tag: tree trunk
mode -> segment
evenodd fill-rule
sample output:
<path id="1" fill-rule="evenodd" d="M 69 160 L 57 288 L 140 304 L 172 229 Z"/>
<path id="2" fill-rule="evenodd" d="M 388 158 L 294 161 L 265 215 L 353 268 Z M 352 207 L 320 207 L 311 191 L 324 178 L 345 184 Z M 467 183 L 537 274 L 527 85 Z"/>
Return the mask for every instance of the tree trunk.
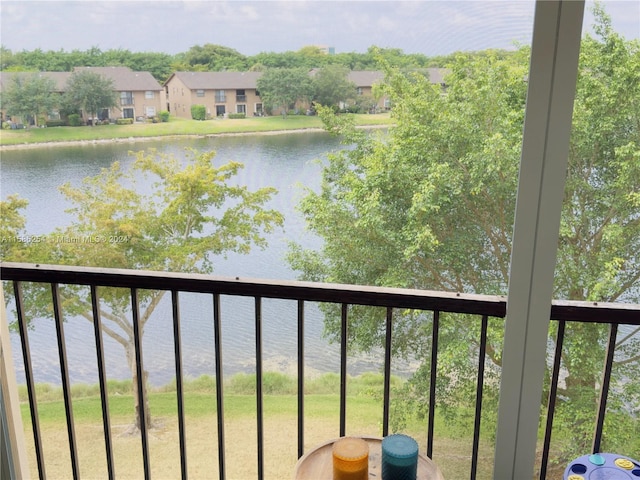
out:
<path id="1" fill-rule="evenodd" d="M 142 425 L 141 416 L 141 399 L 139 398 L 138 387 L 138 380 L 135 355 L 135 348 L 133 344 L 129 344 L 125 349 L 128 363 L 132 374 L 132 386 L 134 399 L 135 417 L 135 424 L 138 430 L 140 430 Z M 146 400 L 144 404 L 144 415 L 147 429 L 151 427 L 151 417 L 148 399 L 145 394 Z M 148 371 L 143 371 L 142 388 L 145 393 L 147 392 Z"/>

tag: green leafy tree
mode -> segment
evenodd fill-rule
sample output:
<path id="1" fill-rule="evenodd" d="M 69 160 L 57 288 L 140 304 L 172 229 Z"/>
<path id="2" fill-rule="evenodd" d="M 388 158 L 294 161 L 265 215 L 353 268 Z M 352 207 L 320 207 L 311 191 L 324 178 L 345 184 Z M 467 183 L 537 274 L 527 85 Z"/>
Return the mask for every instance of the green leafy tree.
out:
<path id="1" fill-rule="evenodd" d="M 5 200 L 0 202 L 0 262 L 10 258 L 15 261 L 19 261 L 23 258 L 24 246 L 28 243 L 25 231 L 26 222 L 24 217 L 21 212 L 28 204 L 27 200 L 23 199 L 16 195 L 11 195 Z"/>
<path id="2" fill-rule="evenodd" d="M 241 71 L 246 70 L 247 66 L 246 57 L 237 51 L 231 48 L 219 45 L 209 44 L 192 46 L 184 55 L 184 61 L 190 66 L 189 70 L 194 69 L 198 70 L 198 67 L 204 66 L 206 71 L 221 71 L 225 70 L 236 71 Z"/>
<path id="3" fill-rule="evenodd" d="M 330 65 L 320 69 L 313 77 L 313 102 L 327 106 L 336 106 L 341 102 L 345 102 L 350 99 L 354 99 L 356 95 L 356 85 L 348 79 L 349 70 L 345 67 L 338 65 Z"/>
<path id="4" fill-rule="evenodd" d="M 505 294 L 507 290 L 522 133 L 529 48 L 522 48 L 508 56 L 496 51 L 456 56 L 450 66 L 446 94 L 420 74 L 406 74 L 386 63 L 387 80 L 381 89 L 392 100 L 395 125 L 386 136 L 378 137 L 354 129 L 348 118 L 336 117 L 325 109 L 319 109 L 328 130 L 341 135 L 349 149 L 330 155 L 320 192 L 309 192 L 300 207 L 310 229 L 325 240 L 319 252 L 292 247 L 289 261 L 308 280 L 488 294 Z M 640 50 L 638 42 L 626 42 L 612 31 L 608 17 L 596 7 L 598 40 L 588 36 L 583 40 L 554 292 L 557 299 L 640 302 L 640 81 Z M 563 364 L 567 377 L 560 390 L 557 424 L 566 433 L 565 461 L 587 450 L 591 438 L 606 334 L 596 325 L 571 325 L 563 347 Z M 473 394 L 479 335 L 463 315 L 442 317 L 439 341 L 439 409 L 452 420 Z M 411 312 L 397 313 L 396 353 L 414 352 L 417 359 L 429 358 L 427 347 L 417 340 L 430 334 L 430 316 Z M 361 309 L 352 314 L 349 332 L 351 346 L 365 350 L 384 343 L 384 316 L 380 312 Z M 487 355 L 490 364 L 485 383 L 485 404 L 496 411 L 502 346 L 502 323 L 490 325 Z M 640 373 L 638 329 L 619 339 L 614 373 L 619 378 L 637 378 Z M 610 399 L 612 429 L 620 433 L 630 410 L 640 408 L 637 381 L 616 384 L 617 395 Z M 408 412 L 426 414 L 430 365 L 422 364 L 401 395 Z M 629 439 L 637 429 L 627 428 L 625 434 L 608 436 L 610 450 L 629 448 Z M 338 338 L 340 315 L 327 309 L 326 328 L 331 338 Z"/>
<path id="5" fill-rule="evenodd" d="M 63 99 L 66 111 L 80 111 L 84 119 L 97 117 L 100 110 L 115 107 L 117 104 L 117 99 L 113 81 L 97 73 L 88 71 L 76 71 L 71 76 L 67 82 L 66 90 Z"/>
<path id="6" fill-rule="evenodd" d="M 46 263 L 146 270 L 209 273 L 214 270 L 214 256 L 233 252 L 247 254 L 253 245 L 262 248 L 267 245 L 263 234 L 283 225 L 283 217 L 279 212 L 263 207 L 276 191 L 272 188 L 262 188 L 252 192 L 246 186 L 233 186 L 228 182 L 242 169 L 242 164 L 236 162 L 214 165 L 214 152 L 189 152 L 186 164 L 173 157 L 150 150 L 137 153 L 131 168 L 125 172 L 117 162 L 94 177 L 87 178 L 80 186 L 65 184 L 60 190 L 72 206 L 69 212 L 74 219 L 69 226 L 56 229 L 46 241 L 31 246 L 28 259 Z M 123 346 L 134 381 L 134 393 L 137 385 L 133 331 L 128 294 L 121 289 L 102 288 L 100 292 L 103 332 Z M 66 312 L 81 316 L 93 323 L 91 302 L 83 290 L 66 287 L 61 292 Z M 166 291 L 140 291 L 140 332 L 144 331 Z M 41 301 L 30 302 L 30 319 L 50 315 L 50 292 L 30 292 L 29 298 L 41 298 Z M 22 205 L 13 197 L 6 202 L 12 219 L 1 234 L 10 235 L 23 226 L 15 217 L 15 210 Z M 140 406 L 136 397 L 136 425 L 140 425 Z M 4 260 L 23 260 L 24 255 L 13 259 L 9 253 Z M 153 185 L 153 189 L 141 188 L 140 183 Z M 73 239 L 96 239 L 79 243 Z M 116 242 L 108 242 L 112 236 L 121 240 Z M 146 419 L 151 420 L 147 404 Z"/>
<path id="7" fill-rule="evenodd" d="M 264 73 L 257 81 L 257 89 L 259 90 L 261 98 L 267 107 L 273 110 L 280 109 L 282 113 L 286 116 L 287 110 L 300 101 L 307 101 L 310 97 L 312 93 L 312 81 L 306 69 L 302 68 L 267 69 Z"/>
<path id="8" fill-rule="evenodd" d="M 59 101 L 58 95 L 54 92 L 55 88 L 55 82 L 49 77 L 36 73 L 18 73 L 14 73 L 9 87 L 3 94 L 1 100 L 2 108 L 6 110 L 9 115 L 21 117 L 23 122 L 27 122 L 29 118 L 33 118 L 35 124 L 37 127 L 39 117 L 44 117 L 56 107 Z"/>

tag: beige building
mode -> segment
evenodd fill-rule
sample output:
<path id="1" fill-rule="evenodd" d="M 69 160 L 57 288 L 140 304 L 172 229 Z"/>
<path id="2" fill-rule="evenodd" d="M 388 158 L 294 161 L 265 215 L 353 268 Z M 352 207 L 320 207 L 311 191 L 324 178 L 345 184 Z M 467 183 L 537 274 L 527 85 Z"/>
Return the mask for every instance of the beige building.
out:
<path id="1" fill-rule="evenodd" d="M 166 103 L 164 96 L 164 91 L 162 87 L 149 72 L 136 72 L 127 67 L 118 66 L 118 67 L 75 67 L 73 72 L 82 71 L 91 71 L 112 80 L 117 96 L 117 103 L 115 107 L 98 112 L 99 120 L 126 118 L 130 118 L 139 120 L 154 117 L 161 111 Z M 3 92 L 12 85 L 14 76 L 36 75 L 51 78 L 55 84 L 54 91 L 61 96 L 65 91 L 72 72 L 0 72 L 0 92 Z M 54 109 L 49 115 L 49 119 L 55 120 L 60 118 L 58 110 Z M 3 109 L 2 118 L 7 119 L 6 113 Z M 26 123 L 27 119 L 19 119 Z"/>
<path id="2" fill-rule="evenodd" d="M 170 76 L 164 85 L 167 104 L 166 109 L 174 116 L 191 119 L 191 105 L 204 105 L 209 118 L 226 116 L 230 114 L 239 113 L 248 116 L 259 116 L 263 114 L 264 108 L 257 86 L 257 81 L 262 72 L 176 72 Z M 355 83 L 357 96 L 373 96 L 373 85 L 384 80 L 384 74 L 380 71 L 351 71 L 348 76 L 349 81 Z M 448 72 L 444 68 L 429 68 L 428 73 L 432 83 L 444 85 L 444 75 Z M 376 98 L 377 110 L 388 110 L 391 106 L 387 97 Z M 311 76 L 318 69 L 314 69 L 309 72 Z M 299 107 L 306 110 L 306 104 Z"/>
<path id="3" fill-rule="evenodd" d="M 263 105 L 257 90 L 257 81 L 262 72 L 176 72 L 165 83 L 166 109 L 174 116 L 191 119 L 191 105 L 205 105 L 207 117 L 221 117 L 236 113 L 248 116 L 258 116 L 263 114 Z"/>
<path id="4" fill-rule="evenodd" d="M 90 71 L 101 75 L 113 81 L 114 88 L 118 95 L 117 106 L 99 114 L 100 119 L 132 118 L 138 120 L 155 117 L 163 108 L 165 104 L 164 91 L 159 82 L 148 72 L 136 72 L 127 67 L 117 66 L 119 67 L 76 67 L 73 71 Z"/>

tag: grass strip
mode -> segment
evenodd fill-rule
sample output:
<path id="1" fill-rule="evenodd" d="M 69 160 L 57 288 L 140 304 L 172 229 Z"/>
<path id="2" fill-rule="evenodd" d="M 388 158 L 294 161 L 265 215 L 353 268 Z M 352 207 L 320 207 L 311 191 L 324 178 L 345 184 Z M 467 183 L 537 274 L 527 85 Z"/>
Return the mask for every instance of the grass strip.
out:
<path id="1" fill-rule="evenodd" d="M 294 130 L 321 129 L 323 125 L 319 117 L 297 115 L 284 118 L 280 116 L 239 119 L 217 119 L 198 121 L 173 117 L 167 123 L 135 123 L 131 125 L 104 125 L 94 126 L 33 128 L 17 130 L 2 130 L 0 136 L 0 146 L 40 144 L 67 142 L 83 142 L 140 138 L 150 138 L 170 136 L 201 136 L 227 134 L 245 134 Z M 356 125 L 367 126 L 390 125 L 391 121 L 389 114 L 366 115 L 362 114 L 353 114 Z"/>

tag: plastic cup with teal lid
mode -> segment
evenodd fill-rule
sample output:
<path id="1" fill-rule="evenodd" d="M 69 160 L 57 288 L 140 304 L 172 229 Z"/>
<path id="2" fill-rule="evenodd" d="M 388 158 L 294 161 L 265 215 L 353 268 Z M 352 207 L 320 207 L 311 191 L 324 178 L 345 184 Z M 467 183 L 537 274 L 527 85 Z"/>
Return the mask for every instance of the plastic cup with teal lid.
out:
<path id="1" fill-rule="evenodd" d="M 401 434 L 393 434 L 382 439 L 382 480 L 416 480 L 417 474 L 418 452 L 418 444 L 412 437 Z"/>

